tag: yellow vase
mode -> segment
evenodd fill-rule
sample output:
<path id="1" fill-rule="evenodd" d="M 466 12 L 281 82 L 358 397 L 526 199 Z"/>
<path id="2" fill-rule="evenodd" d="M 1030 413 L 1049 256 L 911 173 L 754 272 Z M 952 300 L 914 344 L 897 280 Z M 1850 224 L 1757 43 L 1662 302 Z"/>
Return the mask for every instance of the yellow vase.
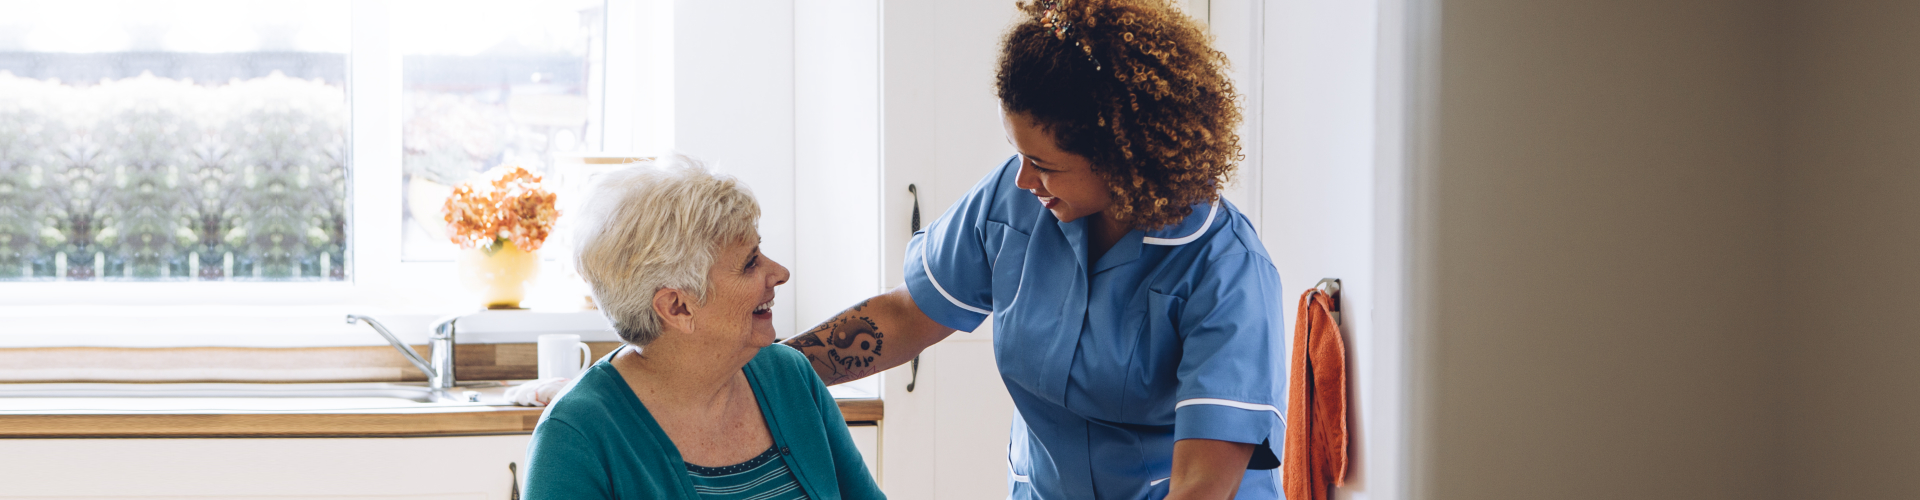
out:
<path id="1" fill-rule="evenodd" d="M 483 247 L 461 251 L 457 261 L 464 281 L 468 287 L 478 291 L 481 302 L 488 309 L 519 309 L 526 292 L 526 285 L 538 274 L 539 260 L 537 254 L 523 251 L 509 242 L 501 241 L 489 247 Z"/>

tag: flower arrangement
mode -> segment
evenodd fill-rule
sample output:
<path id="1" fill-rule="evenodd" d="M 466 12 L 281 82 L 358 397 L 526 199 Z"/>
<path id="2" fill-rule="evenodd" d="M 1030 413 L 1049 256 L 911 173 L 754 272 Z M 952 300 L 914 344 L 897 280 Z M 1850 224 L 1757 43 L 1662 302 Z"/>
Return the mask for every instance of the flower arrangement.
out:
<path id="1" fill-rule="evenodd" d="M 483 248 L 490 253 L 509 243 L 526 253 L 537 251 L 549 235 L 560 213 L 556 205 L 557 195 L 543 188 L 541 177 L 533 175 L 523 168 L 503 166 L 485 173 L 484 177 L 456 186 L 444 205 L 444 218 L 448 225 L 451 240 L 465 249 Z"/>

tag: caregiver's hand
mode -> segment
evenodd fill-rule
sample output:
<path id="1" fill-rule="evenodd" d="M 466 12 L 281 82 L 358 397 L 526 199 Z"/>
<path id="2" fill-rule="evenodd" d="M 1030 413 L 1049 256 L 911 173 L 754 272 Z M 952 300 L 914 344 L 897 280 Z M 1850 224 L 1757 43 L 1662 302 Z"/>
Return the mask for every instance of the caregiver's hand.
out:
<path id="1" fill-rule="evenodd" d="M 1206 439 L 1185 439 L 1174 442 L 1173 467 L 1167 500 L 1229 499 L 1237 494 L 1241 480 L 1246 472 L 1246 466 L 1254 450 L 1254 445 L 1250 444 Z"/>
<path id="2" fill-rule="evenodd" d="M 913 301 L 906 288 L 901 286 L 849 308 L 806 332 L 783 342 L 805 354 L 824 383 L 833 385 L 865 377 L 911 360 L 927 347 L 942 340 L 954 332 L 925 315 Z"/>

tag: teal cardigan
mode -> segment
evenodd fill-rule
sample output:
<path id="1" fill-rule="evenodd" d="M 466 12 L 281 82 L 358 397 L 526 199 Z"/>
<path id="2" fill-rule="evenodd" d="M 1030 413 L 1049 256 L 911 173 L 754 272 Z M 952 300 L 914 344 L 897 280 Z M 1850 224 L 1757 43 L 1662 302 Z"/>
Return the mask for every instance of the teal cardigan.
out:
<path id="1" fill-rule="evenodd" d="M 697 499 L 680 453 L 610 362 L 602 359 L 581 375 L 572 389 L 548 408 L 535 429 L 529 448 L 526 490 L 529 499 Z M 802 489 L 810 499 L 884 499 L 851 438 L 838 407 L 803 355 L 788 346 L 776 344 L 762 349 L 743 369 L 777 448 L 781 450 Z"/>

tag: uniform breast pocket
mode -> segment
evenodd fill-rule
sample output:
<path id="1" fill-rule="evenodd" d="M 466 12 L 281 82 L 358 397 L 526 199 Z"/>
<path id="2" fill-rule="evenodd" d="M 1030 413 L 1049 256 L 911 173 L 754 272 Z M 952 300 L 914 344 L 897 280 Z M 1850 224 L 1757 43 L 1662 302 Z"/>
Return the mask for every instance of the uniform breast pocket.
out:
<path id="1" fill-rule="evenodd" d="M 994 255 L 992 268 L 993 276 L 993 306 L 996 310 L 1005 303 L 1009 303 L 1016 299 L 1025 266 L 1029 241 L 1029 236 L 1010 227 L 996 223 L 989 223 L 990 226 L 999 226 L 1002 235 L 989 243 L 997 243 L 997 251 Z"/>
<path id="2" fill-rule="evenodd" d="M 1176 296 L 1157 293 L 1149 290 L 1145 317 L 1133 351 L 1128 378 L 1127 390 L 1131 403 L 1146 410 L 1150 421 L 1155 424 L 1173 424 L 1173 399 L 1178 388 L 1178 369 L 1182 353 L 1178 319 L 1185 300 Z"/>
<path id="3" fill-rule="evenodd" d="M 1027 307 L 1020 303 L 1019 293 L 1027 257 L 1028 236 L 1004 225 L 989 223 L 1000 228 L 1000 236 L 989 243 L 997 243 L 997 248 L 992 248 L 992 300 L 988 307 L 995 311 L 993 341 L 995 360 L 1003 378 L 1011 383 L 1040 381 L 1040 370 L 1034 361 L 1026 358 L 1037 351 L 1030 346 L 1041 345 L 1026 337 L 1037 329 L 1023 325 L 1015 326 L 1009 321 L 1029 315 Z"/>

